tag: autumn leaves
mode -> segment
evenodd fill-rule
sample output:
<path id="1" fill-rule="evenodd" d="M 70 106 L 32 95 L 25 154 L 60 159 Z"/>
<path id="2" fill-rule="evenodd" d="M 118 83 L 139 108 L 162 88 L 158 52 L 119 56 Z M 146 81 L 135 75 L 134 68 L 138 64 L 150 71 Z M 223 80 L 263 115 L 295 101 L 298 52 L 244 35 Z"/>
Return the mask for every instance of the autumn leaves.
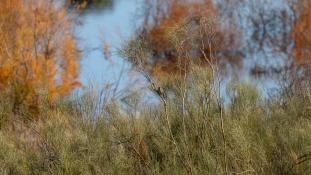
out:
<path id="1" fill-rule="evenodd" d="M 140 30 L 137 31 L 137 35 L 129 45 L 129 49 L 134 49 L 138 45 L 143 53 L 137 54 L 129 54 L 128 59 L 135 64 L 139 62 L 144 71 L 160 79 L 162 79 L 172 74 L 183 75 L 189 65 L 193 63 L 203 66 L 208 66 L 211 62 L 219 66 L 221 71 L 225 72 L 240 70 L 243 65 L 245 59 L 249 59 L 252 54 L 262 55 L 275 55 L 273 59 L 281 58 L 283 63 L 274 67 L 270 68 L 274 70 L 263 70 L 267 68 L 259 68 L 264 72 L 271 72 L 278 73 L 289 68 L 295 67 L 295 65 L 308 64 L 309 60 L 310 50 L 309 46 L 311 41 L 310 28 L 311 21 L 310 12 L 311 3 L 307 1 L 280 0 L 278 6 L 272 4 L 265 1 L 239 1 L 235 3 L 233 1 L 225 0 L 216 1 L 210 0 L 197 1 L 183 0 L 172 0 L 168 1 L 162 0 L 146 0 L 146 6 L 144 16 L 144 22 Z M 266 67 L 270 66 L 266 60 L 271 58 L 262 58 L 262 62 L 264 62 Z M 255 62 L 252 66 L 258 68 Z"/>
<path id="2" fill-rule="evenodd" d="M 1 0 L 0 5 L 0 91 L 10 95 L 14 96 L 14 106 L 37 104 L 43 93 L 50 101 L 54 101 L 69 94 L 73 90 L 81 86 L 79 79 L 79 62 L 80 56 L 77 46 L 77 42 L 73 34 L 74 22 L 71 15 L 67 13 L 67 7 L 63 7 L 51 0 L 43 1 L 29 0 L 25 1 L 17 0 Z M 145 72 L 162 80 L 172 75 L 184 75 L 191 64 L 206 66 L 217 63 L 225 72 L 231 68 L 238 68 L 242 66 L 244 56 L 243 35 L 246 31 L 242 31 L 238 23 L 242 15 L 232 15 L 238 12 L 229 12 L 237 5 L 227 0 L 216 1 L 208 0 L 195 1 L 185 0 L 146 0 L 143 17 L 143 24 L 128 46 L 126 55 L 132 63 L 140 65 Z M 293 47 L 286 55 L 294 55 L 289 57 L 291 61 L 300 65 L 310 65 L 311 24 L 310 2 L 305 0 L 294 3 L 291 14 L 286 10 L 280 19 L 287 20 L 289 15 L 297 15 L 294 25 L 289 27 L 292 37 L 288 45 Z M 266 20 L 264 14 L 260 14 L 252 21 L 254 26 Z M 240 5 L 247 5 L 247 1 L 239 1 Z M 228 4 L 228 8 L 221 8 L 223 4 Z M 290 0 L 283 0 L 288 4 Z M 274 32 L 279 31 L 276 26 Z M 290 24 L 284 20 L 284 24 Z M 261 35 L 265 37 L 270 35 Z"/>
<path id="3" fill-rule="evenodd" d="M 2 92 L 7 91 L 10 95 L 14 94 L 15 98 L 16 108 L 21 105 L 28 106 L 32 104 L 37 103 L 38 97 L 44 94 L 51 102 L 66 95 L 74 89 L 80 86 L 79 79 L 79 53 L 77 48 L 77 44 L 72 31 L 74 25 L 73 21 L 68 14 L 66 8 L 58 6 L 54 1 L 38 1 L 32 0 L 28 1 L 12 0 L 4 0 L 0 2 L 0 65 L 0 87 Z"/>

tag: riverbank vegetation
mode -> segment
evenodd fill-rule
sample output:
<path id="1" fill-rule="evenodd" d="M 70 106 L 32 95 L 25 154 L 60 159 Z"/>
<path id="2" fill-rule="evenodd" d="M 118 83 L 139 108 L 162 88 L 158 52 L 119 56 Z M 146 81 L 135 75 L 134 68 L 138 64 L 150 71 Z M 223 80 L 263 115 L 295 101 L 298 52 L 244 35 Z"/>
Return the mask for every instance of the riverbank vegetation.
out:
<path id="1" fill-rule="evenodd" d="M 173 174 L 286 174 L 290 175 L 311 174 L 311 73 L 309 49 L 309 3 L 305 1 L 295 8 L 297 19 L 293 26 L 284 33 L 284 40 L 291 36 L 290 48 L 275 51 L 287 54 L 284 63 L 276 71 L 260 70 L 277 74 L 274 79 L 278 86 L 266 94 L 254 85 L 248 82 L 226 79 L 233 72 L 238 74 L 233 67 L 242 68 L 244 57 L 240 30 L 244 27 L 235 27 L 231 30 L 217 21 L 225 16 L 220 6 L 208 0 L 193 4 L 158 0 L 156 4 L 145 4 L 149 7 L 156 5 L 161 8 L 146 8 L 148 13 L 142 26 L 122 50 L 120 54 L 132 64 L 134 69 L 144 75 L 149 85 L 149 91 L 154 94 L 152 101 L 143 97 L 141 91 L 130 88 L 124 91 L 121 99 L 114 95 L 115 88 L 110 86 L 100 89 L 84 88 L 82 93 L 77 94 L 74 90 L 82 86 L 78 79 L 80 53 L 73 31 L 75 25 L 74 16 L 67 13 L 66 7 L 59 6 L 52 1 L 35 1 L 3 0 L 0 4 L 0 152 L 0 174 Z M 270 37 L 280 35 L 265 35 L 262 42 L 271 44 L 276 41 Z M 206 13 L 198 7 L 209 7 Z M 253 44 L 262 43 L 257 37 Z M 240 26 L 238 20 L 232 25 Z M 229 47 L 225 47 L 230 43 L 235 43 Z"/>
<path id="2" fill-rule="evenodd" d="M 154 106 L 147 106 L 134 95 L 125 109 L 119 102 L 112 100 L 104 101 L 104 97 L 96 96 L 92 93 L 86 93 L 83 97 L 58 101 L 53 107 L 43 102 L 41 106 L 44 113 L 40 114 L 40 119 L 26 123 L 20 120 L 11 112 L 12 102 L 10 98 L 1 98 L 1 117 L 5 116 L 10 118 L 1 125 L 0 140 L 0 172 L 6 174 L 241 174 L 310 174 L 311 124 L 310 120 L 311 110 L 310 86 L 301 85 L 281 90 L 266 101 L 254 86 L 242 83 L 232 84 L 228 90 L 230 98 L 230 104 L 226 106 L 219 96 L 219 84 L 210 71 L 197 67 L 193 67 L 188 81 L 171 83 L 170 94 L 163 94 L 153 91 L 162 102 Z"/>

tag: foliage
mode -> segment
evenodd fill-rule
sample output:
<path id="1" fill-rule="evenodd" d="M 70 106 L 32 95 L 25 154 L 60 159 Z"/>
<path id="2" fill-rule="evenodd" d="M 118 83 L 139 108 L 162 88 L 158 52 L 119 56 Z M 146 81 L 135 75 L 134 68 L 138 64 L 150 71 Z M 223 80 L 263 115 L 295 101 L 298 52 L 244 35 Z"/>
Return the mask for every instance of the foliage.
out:
<path id="1" fill-rule="evenodd" d="M 32 0 L 28 1 L 14 0 L 2 0 L 0 4 L 0 91 L 5 92 L 13 99 L 13 110 L 18 112 L 18 108 L 23 107 L 30 108 L 34 113 L 38 112 L 38 99 L 43 94 L 53 101 L 68 94 L 74 89 L 80 86 L 78 78 L 79 70 L 79 54 L 74 36 L 72 31 L 74 24 L 64 7 L 59 7 L 53 0 L 43 1 L 38 1 Z"/>
<path id="2" fill-rule="evenodd" d="M 311 85 L 310 66 L 305 66 L 302 73 L 299 69 L 282 74 L 278 91 L 267 98 L 252 84 L 234 81 L 227 86 L 221 77 L 222 62 L 231 64 L 231 57 L 224 53 L 240 48 L 239 40 L 235 40 L 236 33 L 235 28 L 228 30 L 217 21 L 222 16 L 212 1 L 167 1 L 163 0 L 147 1 L 155 4 L 147 4 L 149 14 L 144 22 L 144 26 L 137 37 L 129 44 L 124 53 L 146 77 L 150 84 L 150 90 L 154 95 L 155 102 L 150 104 L 144 99 L 140 99 L 141 90 L 129 89 L 122 100 L 115 99 L 115 88 L 108 87 L 98 92 L 94 89 L 86 90 L 80 96 L 66 96 L 75 88 L 79 86 L 78 77 L 78 67 L 79 54 L 72 31 L 74 24 L 64 7 L 59 6 L 52 1 L 16 0 L 1 0 L 0 5 L 0 166 L 0 174 L 184 174 L 281 174 L 288 175 L 311 174 Z M 303 35 L 293 35 L 297 46 L 296 55 L 299 62 L 299 55 L 308 56 L 308 15 L 301 15 L 294 28 Z M 159 83 L 149 76 L 165 77 L 165 81 Z M 25 121 L 26 116 L 36 120 Z M 223 94 L 223 88 L 227 88 L 227 94 Z M 227 43 L 234 43 L 229 48 Z M 233 65 L 240 61 L 233 60 Z M 302 9 L 301 14 L 308 13 Z"/>
<path id="3" fill-rule="evenodd" d="M 219 13 L 213 2 L 209 0 L 201 1 L 184 1 L 172 0 L 168 1 L 158 0 L 147 0 L 144 15 L 144 22 L 142 28 L 138 30 L 135 38 L 128 44 L 128 50 L 133 50 L 134 45 L 142 45 L 145 57 L 141 58 L 136 54 L 126 55 L 130 62 L 137 63 L 137 59 L 143 59 L 141 63 L 145 71 L 158 78 L 165 78 L 167 74 L 183 74 L 188 68 L 190 62 L 200 65 L 209 66 L 210 63 L 216 63 L 222 67 L 224 73 L 227 67 L 241 66 L 241 55 L 239 51 L 240 45 L 239 37 L 241 34 L 234 28 L 229 28 L 228 25 L 220 23 Z M 232 25 L 229 27 L 233 27 L 234 20 L 231 20 Z"/>
<path id="4" fill-rule="evenodd" d="M 294 27 L 293 33 L 294 39 L 296 45 L 295 50 L 295 55 L 298 62 L 298 64 L 309 65 L 310 65 L 310 51 L 311 33 L 311 28 L 310 24 L 311 20 L 311 16 L 310 12 L 311 6 L 311 2 L 306 0 L 303 0 L 298 8 L 301 10 L 299 10 L 300 14 L 296 24 Z"/>
<path id="5" fill-rule="evenodd" d="M 299 93 L 293 89 L 291 98 L 280 93 L 266 101 L 253 86 L 239 83 L 232 84 L 228 90 L 231 102 L 227 105 L 223 104 L 218 92 L 217 79 L 211 75 L 211 71 L 194 66 L 191 70 L 191 75 L 183 89 L 178 82 L 170 84 L 171 88 L 167 95 L 157 95 L 163 102 L 150 106 L 140 107 L 140 112 L 125 113 L 121 104 L 111 99 L 102 104 L 99 98 L 100 108 L 93 108 L 95 100 L 87 100 L 91 94 L 75 99 L 59 101 L 54 108 L 46 107 L 44 116 L 42 120 L 27 124 L 14 121 L 5 123 L 0 132 L 0 173 L 5 174 L 242 174 L 310 174 L 311 145 L 310 98 L 299 98 Z M 100 113 L 94 119 L 93 112 L 89 109 L 97 110 L 102 109 Z M 139 107 L 145 104 L 141 101 Z M 310 90 L 310 86 L 303 88 Z M 4 101 L 9 99 L 0 99 Z"/>
<path id="6" fill-rule="evenodd" d="M 308 52 L 309 34 L 309 8 L 310 4 L 308 0 L 302 1 L 291 0 L 261 1 L 247 1 L 243 0 L 239 1 L 222 0 L 216 1 L 209 0 L 181 1 L 171 0 L 167 1 L 159 0 L 146 0 L 143 16 L 144 21 L 142 25 L 131 42 L 127 46 L 131 50 L 137 45 L 142 45 L 145 53 L 142 64 L 144 70 L 158 78 L 167 77 L 166 74 L 183 74 L 187 68 L 188 62 L 199 62 L 199 65 L 206 66 L 211 61 L 220 65 L 221 72 L 230 73 L 236 73 L 245 65 L 245 70 L 250 69 L 251 75 L 262 76 L 278 75 L 286 71 L 292 71 L 304 65 L 309 64 Z M 137 59 L 142 59 L 138 56 L 143 54 L 131 54 L 126 56 L 130 62 L 137 64 Z M 249 62 L 248 66 L 242 63 Z"/>

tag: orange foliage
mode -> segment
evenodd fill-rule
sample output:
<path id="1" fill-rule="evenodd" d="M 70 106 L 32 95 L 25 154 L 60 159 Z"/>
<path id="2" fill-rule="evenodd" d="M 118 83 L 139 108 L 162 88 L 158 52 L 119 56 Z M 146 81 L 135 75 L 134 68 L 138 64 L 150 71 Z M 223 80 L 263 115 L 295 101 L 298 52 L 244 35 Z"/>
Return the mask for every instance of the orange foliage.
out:
<path id="1" fill-rule="evenodd" d="M 17 103 L 24 103 L 30 105 L 35 103 L 41 93 L 45 93 L 52 101 L 64 96 L 80 85 L 78 77 L 79 63 L 79 53 L 77 49 L 77 45 L 72 32 L 73 26 L 73 22 L 67 13 L 65 8 L 58 5 L 51 0 L 44 1 L 30 0 L 0 0 L 0 91 L 6 91 L 15 96 L 15 105 L 20 105 Z"/>
<path id="2" fill-rule="evenodd" d="M 294 27 L 293 34 L 294 39 L 295 43 L 295 56 L 297 61 L 299 65 L 310 65 L 311 61 L 311 1 L 307 0 L 303 0 L 300 5 L 299 10 L 300 15 Z"/>
<path id="3" fill-rule="evenodd" d="M 238 37 L 235 36 L 238 34 L 234 29 L 225 28 L 220 22 L 218 11 L 212 0 L 195 1 L 179 0 L 172 0 L 168 1 L 160 0 L 147 0 L 149 7 L 146 13 L 144 26 L 140 35 L 142 38 L 147 40 L 150 56 L 144 65 L 146 70 L 153 75 L 159 78 L 166 77 L 168 73 L 182 73 L 186 71 L 190 62 L 202 65 L 209 65 L 208 62 L 216 62 L 220 65 L 227 66 L 227 63 L 232 63 L 236 65 L 240 64 L 240 56 L 231 51 L 239 47 Z"/>

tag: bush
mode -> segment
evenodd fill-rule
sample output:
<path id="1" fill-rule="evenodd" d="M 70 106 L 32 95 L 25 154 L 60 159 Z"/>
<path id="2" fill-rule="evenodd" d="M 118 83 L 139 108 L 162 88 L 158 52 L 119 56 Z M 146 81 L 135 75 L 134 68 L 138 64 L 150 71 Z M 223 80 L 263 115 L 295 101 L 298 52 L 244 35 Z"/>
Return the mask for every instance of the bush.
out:
<path id="1" fill-rule="evenodd" d="M 18 115 L 22 108 L 27 108 L 32 117 L 36 118 L 40 111 L 38 102 L 43 98 L 47 97 L 51 101 L 69 94 L 74 89 L 80 86 L 78 74 L 79 74 L 79 54 L 76 41 L 72 32 L 74 24 L 73 20 L 67 13 L 67 9 L 51 0 L 38 2 L 34 1 L 6 0 L 0 1 L 0 44 L 0 86 L 1 94 L 9 96 L 12 103 L 13 112 Z"/>
<path id="2" fill-rule="evenodd" d="M 22 122 L 6 123 L 0 133 L 1 141 L 0 153 L 1 161 L 0 172 L 4 174 L 241 174 L 306 174 L 310 173 L 311 126 L 310 117 L 301 111 L 309 111 L 310 102 L 300 106 L 299 99 L 295 100 L 283 98 L 283 103 L 265 101 L 253 86 L 239 83 L 229 88 L 230 102 L 226 106 L 218 95 L 219 91 L 216 82 L 210 72 L 198 67 L 193 67 L 190 78 L 183 82 L 171 83 L 164 96 L 158 95 L 162 102 L 141 109 L 138 116 L 133 117 L 124 110 L 118 101 L 108 101 L 103 105 L 103 109 L 94 122 L 93 113 L 81 111 L 91 105 L 88 100 L 78 99 L 64 100 L 58 103 L 54 108 L 46 108 L 46 115 L 39 121 L 26 124 Z M 83 101 L 84 108 L 77 107 L 75 100 Z M 185 88 L 181 88 L 180 83 L 185 83 Z M 88 94 L 80 98 L 88 98 Z"/>

